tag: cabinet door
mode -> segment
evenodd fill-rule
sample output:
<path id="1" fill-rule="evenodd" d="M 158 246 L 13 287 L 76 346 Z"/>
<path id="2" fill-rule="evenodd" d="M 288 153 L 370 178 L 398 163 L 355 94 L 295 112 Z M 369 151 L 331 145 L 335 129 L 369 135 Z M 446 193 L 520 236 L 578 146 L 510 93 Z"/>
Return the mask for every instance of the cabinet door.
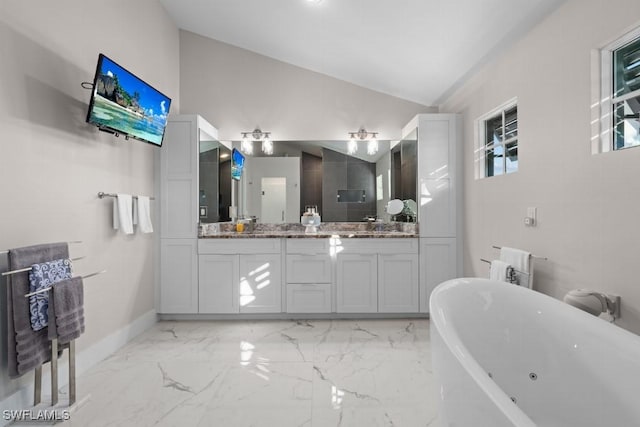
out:
<path id="1" fill-rule="evenodd" d="M 161 239 L 160 250 L 160 302 L 159 313 L 198 313 L 198 274 L 197 241 L 193 239 Z"/>
<path id="2" fill-rule="evenodd" d="M 161 225 L 160 230 L 162 238 L 197 238 L 198 208 L 198 134 L 195 116 L 182 119 L 171 118 L 168 122 L 160 155 L 161 195 Z"/>
<path id="3" fill-rule="evenodd" d="M 420 237 L 455 237 L 457 232 L 457 192 L 458 182 L 460 178 L 457 165 L 458 116 L 454 114 L 426 114 L 419 116 L 418 141 L 418 172 L 419 180 L 418 196 L 420 231 Z"/>
<path id="4" fill-rule="evenodd" d="M 457 277 L 457 259 L 456 238 L 429 238 L 427 239 L 421 239 L 420 254 L 420 312 L 429 312 L 429 302 L 430 294 L 437 285 L 447 280 L 452 279 Z"/>
<path id="5" fill-rule="evenodd" d="M 282 279 L 281 254 L 258 254 L 256 255 L 240 255 L 240 286 L 239 290 L 240 300 L 240 313 L 277 313 L 281 312 L 282 302 Z"/>
<path id="6" fill-rule="evenodd" d="M 330 255 L 310 254 L 287 255 L 287 267 L 286 274 L 288 283 L 332 283 L 332 263 Z"/>
<path id="7" fill-rule="evenodd" d="M 378 300 L 377 289 L 377 254 L 346 254 L 337 256 L 337 280 L 336 284 L 337 296 L 337 312 L 342 313 L 365 313 L 377 312 L 377 304 Z"/>
<path id="8" fill-rule="evenodd" d="M 238 255 L 199 255 L 199 313 L 238 313 L 239 309 L 239 259 Z"/>
<path id="9" fill-rule="evenodd" d="M 419 291 L 418 268 L 419 259 L 417 254 L 382 254 L 378 256 L 378 312 L 393 313 L 410 312 L 417 313 L 419 309 Z"/>

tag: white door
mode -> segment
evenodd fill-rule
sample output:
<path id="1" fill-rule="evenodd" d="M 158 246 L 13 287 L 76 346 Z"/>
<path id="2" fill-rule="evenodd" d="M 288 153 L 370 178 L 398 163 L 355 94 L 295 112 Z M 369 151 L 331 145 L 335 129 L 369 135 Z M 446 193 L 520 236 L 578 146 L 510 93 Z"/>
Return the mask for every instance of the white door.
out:
<path id="1" fill-rule="evenodd" d="M 261 212 L 260 223 L 285 223 L 286 199 L 286 177 L 263 177 L 261 181 Z"/>

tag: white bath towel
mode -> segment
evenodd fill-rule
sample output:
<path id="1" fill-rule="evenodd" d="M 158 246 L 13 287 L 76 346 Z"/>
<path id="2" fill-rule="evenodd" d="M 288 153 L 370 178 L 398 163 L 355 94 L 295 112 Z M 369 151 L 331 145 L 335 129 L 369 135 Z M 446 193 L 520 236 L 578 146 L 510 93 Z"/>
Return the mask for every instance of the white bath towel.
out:
<path id="1" fill-rule="evenodd" d="M 128 194 L 121 194 L 119 192 L 114 200 L 113 209 L 113 225 L 115 230 L 121 229 L 124 234 L 133 234 L 133 217 L 132 196 Z"/>
<path id="2" fill-rule="evenodd" d="M 137 198 L 134 202 L 134 223 L 138 224 L 139 230 L 143 233 L 153 233 L 153 228 L 151 220 L 150 205 L 150 198 L 147 196 L 137 196 Z"/>
<path id="3" fill-rule="evenodd" d="M 506 247 L 502 247 L 500 253 L 500 260 L 505 262 L 509 264 L 517 271 L 522 273 L 529 274 L 530 272 L 530 263 L 531 253 L 522 250 Z"/>
<path id="4" fill-rule="evenodd" d="M 499 260 L 492 260 L 490 267 L 490 279 L 493 280 L 508 282 L 507 277 L 507 270 L 512 267 L 509 263 Z"/>

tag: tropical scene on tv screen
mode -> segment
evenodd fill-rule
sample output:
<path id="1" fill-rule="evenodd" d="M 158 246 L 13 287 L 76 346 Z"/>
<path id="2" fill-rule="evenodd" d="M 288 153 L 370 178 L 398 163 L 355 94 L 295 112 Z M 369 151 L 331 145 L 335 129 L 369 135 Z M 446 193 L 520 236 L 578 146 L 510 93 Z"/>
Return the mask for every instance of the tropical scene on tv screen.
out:
<path id="1" fill-rule="evenodd" d="M 155 144 L 161 145 L 171 100 L 110 60 L 103 56 L 94 89 L 93 107 L 90 113 L 89 121 L 99 126 L 104 126 Z"/>

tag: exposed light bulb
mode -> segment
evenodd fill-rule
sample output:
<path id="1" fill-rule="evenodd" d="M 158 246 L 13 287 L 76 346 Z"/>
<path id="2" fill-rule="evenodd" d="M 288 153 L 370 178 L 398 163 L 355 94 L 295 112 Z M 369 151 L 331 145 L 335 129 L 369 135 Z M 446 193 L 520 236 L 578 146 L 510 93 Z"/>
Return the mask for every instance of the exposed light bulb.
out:
<path id="1" fill-rule="evenodd" d="M 273 153 L 273 143 L 270 139 L 269 133 L 266 133 L 264 138 L 262 142 L 262 151 L 267 155 L 272 155 Z"/>
<path id="2" fill-rule="evenodd" d="M 369 155 L 373 155 L 377 153 L 378 151 L 378 143 L 375 132 L 372 137 L 368 142 L 367 147 L 367 152 Z"/>
<path id="3" fill-rule="evenodd" d="M 347 153 L 350 155 L 352 155 L 356 153 L 357 151 L 357 142 L 354 134 L 351 134 L 351 137 L 349 141 L 348 140 Z"/>
<path id="4" fill-rule="evenodd" d="M 247 134 L 244 134 L 241 144 L 241 151 L 242 151 L 247 154 L 252 154 L 253 152 L 253 145 L 249 138 Z"/>

